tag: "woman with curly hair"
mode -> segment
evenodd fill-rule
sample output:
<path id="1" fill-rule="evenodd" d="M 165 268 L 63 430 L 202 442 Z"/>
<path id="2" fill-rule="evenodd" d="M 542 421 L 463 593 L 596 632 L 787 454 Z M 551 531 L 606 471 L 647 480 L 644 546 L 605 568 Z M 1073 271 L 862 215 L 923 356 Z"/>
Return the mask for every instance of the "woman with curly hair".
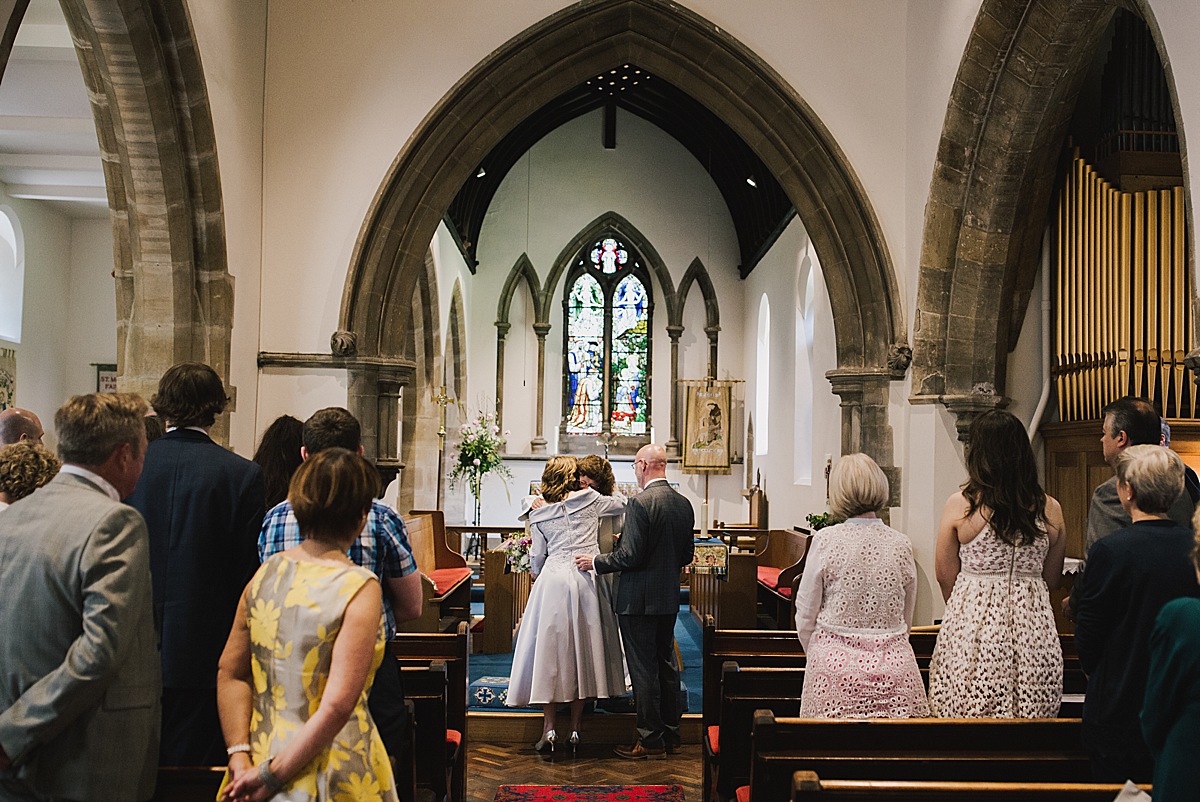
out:
<path id="1" fill-rule="evenodd" d="M 40 444 L 26 440 L 0 448 L 0 510 L 27 496 L 50 481 L 59 472 L 60 461 Z"/>
<path id="2" fill-rule="evenodd" d="M 625 689 L 620 640 L 607 585 L 598 581 L 597 574 L 576 569 L 575 554 L 596 554 L 600 518 L 624 512 L 625 500 L 619 496 L 604 496 L 592 489 L 579 489 L 576 458 L 560 455 L 549 459 L 542 476 L 541 489 L 546 505 L 532 511 L 529 516 L 533 540 L 530 569 L 535 581 L 526 606 L 516 644 L 506 705 L 517 707 L 541 705 L 544 713 L 543 734 L 535 749 L 553 751 L 556 743 L 556 710 L 559 703 L 570 703 L 571 733 L 567 740 L 573 750 L 578 746 L 580 722 L 585 699 L 624 695 Z"/>
<path id="3" fill-rule="evenodd" d="M 1065 534 L 1061 506 L 1041 488 L 1032 450 L 1022 423 L 1009 412 L 991 409 L 972 423 L 966 457 L 968 480 L 946 501 L 938 531 L 935 562 L 936 577 L 947 603 L 930 668 L 930 709 L 936 717 L 984 717 L 1039 718 L 1056 716 L 1061 702 L 1063 657 L 1048 593 L 1059 582 L 1065 554 Z"/>

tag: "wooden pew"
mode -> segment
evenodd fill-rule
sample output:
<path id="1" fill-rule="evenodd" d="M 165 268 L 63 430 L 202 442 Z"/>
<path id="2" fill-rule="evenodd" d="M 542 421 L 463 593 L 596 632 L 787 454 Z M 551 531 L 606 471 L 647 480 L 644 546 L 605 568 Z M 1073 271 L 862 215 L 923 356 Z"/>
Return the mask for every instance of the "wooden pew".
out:
<path id="1" fill-rule="evenodd" d="M 530 573 L 505 573 L 506 554 L 498 549 L 484 552 L 484 607 L 485 615 L 479 637 L 482 642 L 480 651 L 485 654 L 510 653 L 513 649 L 514 632 L 522 617 L 532 586 Z"/>
<path id="2" fill-rule="evenodd" d="M 756 550 L 756 574 L 759 603 L 765 615 L 773 619 L 779 629 L 794 629 L 794 591 L 802 572 L 810 541 L 812 535 L 790 530 L 770 530 Z"/>
<path id="3" fill-rule="evenodd" d="M 225 767 L 159 767 L 158 772 L 156 790 L 150 802 L 213 802 L 225 773 Z"/>
<path id="4" fill-rule="evenodd" d="M 449 736 L 448 715 L 449 687 L 446 661 L 434 660 L 427 666 L 401 666 L 402 679 L 406 700 L 413 706 L 415 726 L 413 730 L 413 740 L 415 767 L 414 776 L 417 787 L 430 789 L 435 802 L 461 802 L 462 797 L 453 797 L 454 767 L 460 762 L 465 762 L 465 745 L 460 737 Z"/>
<path id="5" fill-rule="evenodd" d="M 472 573 L 461 554 L 451 550 L 447 544 L 444 516 L 441 510 L 425 511 L 414 510 L 404 520 L 409 540 L 418 569 L 422 575 L 423 604 L 421 617 L 399 625 L 401 632 L 452 632 L 460 621 L 470 621 L 470 598 Z"/>
<path id="6" fill-rule="evenodd" d="M 793 777 L 791 802 L 1111 802 L 1124 786 L 1114 784 L 1072 783 L 975 782 L 823 780 L 814 772 L 798 770 Z M 1141 785 L 1148 794 L 1153 789 L 1148 785 Z"/>
<path id="7" fill-rule="evenodd" d="M 1041 782 L 1086 782 L 1090 776 L 1090 762 L 1080 743 L 1081 723 L 1080 719 L 904 719 L 844 720 L 777 718 L 770 710 L 757 711 L 753 725 L 751 778 L 748 790 L 738 789 L 738 802 L 778 802 L 791 792 L 792 778 L 795 771 L 811 771 L 832 779 Z"/>
<path id="8" fill-rule="evenodd" d="M 446 752 L 452 752 L 451 742 L 458 741 L 457 758 L 453 764 L 449 796 L 455 802 L 465 800 L 466 752 L 469 741 L 467 709 L 469 680 L 468 665 L 470 646 L 470 635 L 468 625 L 462 621 L 454 634 L 428 633 L 401 633 L 390 642 L 391 653 L 402 667 L 411 666 L 426 668 L 438 660 L 445 664 L 447 687 L 446 716 Z"/>

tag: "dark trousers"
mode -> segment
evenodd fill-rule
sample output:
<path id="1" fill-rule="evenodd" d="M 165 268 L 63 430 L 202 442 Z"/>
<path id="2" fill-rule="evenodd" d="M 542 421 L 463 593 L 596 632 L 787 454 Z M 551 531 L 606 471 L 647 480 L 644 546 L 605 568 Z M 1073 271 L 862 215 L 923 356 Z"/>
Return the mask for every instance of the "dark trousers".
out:
<path id="1" fill-rule="evenodd" d="M 405 708 L 401 674 L 397 661 L 393 658 L 389 649 L 376 672 L 368 700 L 368 709 L 389 755 L 397 764 L 403 764 L 403 759 L 410 751 L 410 722 Z"/>
<path id="2" fill-rule="evenodd" d="M 1122 784 L 1128 779 L 1138 783 L 1152 783 L 1154 771 L 1154 759 L 1137 730 L 1132 728 L 1125 732 L 1116 731 L 1112 728 L 1090 726 L 1085 720 L 1083 742 L 1089 754 L 1093 782 Z"/>
<path id="3" fill-rule="evenodd" d="M 635 699 L 639 740 L 646 747 L 655 749 L 680 742 L 679 729 L 681 714 L 679 705 L 680 677 L 674 658 L 673 637 L 676 614 L 659 615 L 620 615 L 618 619 Z"/>
<path id="4" fill-rule="evenodd" d="M 216 688 L 162 688 L 162 724 L 159 763 L 165 766 L 224 766 L 228 761 L 217 709 Z"/>

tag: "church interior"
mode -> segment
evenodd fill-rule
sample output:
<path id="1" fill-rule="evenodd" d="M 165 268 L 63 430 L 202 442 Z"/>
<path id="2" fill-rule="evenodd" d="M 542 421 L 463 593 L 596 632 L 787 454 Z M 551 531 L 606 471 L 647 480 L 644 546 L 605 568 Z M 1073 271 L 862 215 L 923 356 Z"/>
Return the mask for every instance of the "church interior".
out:
<path id="1" fill-rule="evenodd" d="M 1125 394 L 1151 398 L 1173 429 L 1172 448 L 1200 468 L 1194 211 L 1184 131 L 1200 125 L 1200 6 L 1188 0 L 740 0 L 343 1 L 309 0 L 0 0 L 0 366 L 5 404 L 36 410 L 46 421 L 67 397 L 109 386 L 150 395 L 166 367 L 190 359 L 214 366 L 234 399 L 213 436 L 245 457 L 275 418 L 344 405 L 362 422 L 365 453 L 391 481 L 384 498 L 399 510 L 440 510 L 447 527 L 516 528 L 522 500 L 552 454 L 605 454 L 622 484 L 634 482 L 634 453 L 649 442 L 667 446 L 669 479 L 691 503 L 704 532 L 734 523 L 788 530 L 826 512 L 828 466 L 860 450 L 881 465 L 891 486 L 886 520 L 911 540 L 918 572 L 915 624 L 933 625 L 945 606 L 933 570 L 941 503 L 963 483 L 966 430 L 978 414 L 1003 407 L 1026 424 L 1047 491 L 1063 503 L 1069 557 L 1080 558 L 1091 489 L 1112 475 L 1100 452 L 1101 407 Z M 503 441 L 500 471 L 475 484 L 451 477 L 464 427 L 482 416 Z M 698 427 L 705 442 L 726 441 L 721 470 L 687 468 Z M 724 392 L 710 420 L 694 408 L 713 386 Z"/>

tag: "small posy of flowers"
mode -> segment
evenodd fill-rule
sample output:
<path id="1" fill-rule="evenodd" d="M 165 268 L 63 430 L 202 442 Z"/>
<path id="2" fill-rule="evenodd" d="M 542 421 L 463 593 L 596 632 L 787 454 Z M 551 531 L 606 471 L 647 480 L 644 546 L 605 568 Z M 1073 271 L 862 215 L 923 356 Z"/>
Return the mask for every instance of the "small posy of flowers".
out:
<path id="1" fill-rule="evenodd" d="M 512 476 L 511 470 L 503 463 L 502 456 L 506 442 L 507 431 L 502 435 L 493 414 L 480 413 L 459 429 L 460 439 L 454 446 L 448 483 L 453 488 L 457 482 L 465 479 L 473 492 L 478 495 L 479 485 L 483 477 L 492 472 L 506 479 Z"/>
<path id="2" fill-rule="evenodd" d="M 525 573 L 530 571 L 530 558 L 529 551 L 532 544 L 532 537 L 527 533 L 518 533 L 506 539 L 500 543 L 498 548 L 505 553 L 508 566 L 513 573 Z"/>

